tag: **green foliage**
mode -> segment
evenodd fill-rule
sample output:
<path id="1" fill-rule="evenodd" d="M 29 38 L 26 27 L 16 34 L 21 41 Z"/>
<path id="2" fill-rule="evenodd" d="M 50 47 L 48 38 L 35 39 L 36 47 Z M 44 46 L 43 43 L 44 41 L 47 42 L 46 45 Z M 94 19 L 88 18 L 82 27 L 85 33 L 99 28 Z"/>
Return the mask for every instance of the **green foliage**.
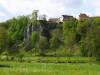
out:
<path id="1" fill-rule="evenodd" d="M 42 36 L 40 36 L 39 42 L 40 54 L 41 55 L 45 55 L 46 48 L 47 49 L 48 49 L 49 45 L 46 37 Z"/>
<path id="2" fill-rule="evenodd" d="M 10 46 L 14 44 L 15 42 L 23 40 L 24 36 L 24 30 L 28 22 L 28 18 L 24 16 L 19 16 L 21 17 L 11 19 L 10 21 L 9 19 L 9 27 L 8 31 L 9 37 L 9 44 Z"/>
<path id="3" fill-rule="evenodd" d="M 89 20 L 91 20 L 91 23 L 88 23 L 84 26 L 86 30 L 85 35 L 86 36 L 83 35 L 81 35 L 85 37 L 83 38 L 82 39 L 80 43 L 81 51 L 81 52 L 83 56 L 94 56 L 98 58 L 96 59 L 100 59 L 100 46 L 99 48 L 100 44 L 100 40 L 99 42 L 100 34 L 100 24 L 99 26 L 100 22 L 100 18 L 95 18 L 95 17 Z M 87 24 L 88 27 L 86 27 Z M 88 20 L 88 22 L 89 22 L 89 21 Z M 83 29 L 83 28 L 82 27 L 82 29 Z M 85 30 L 84 29 L 84 31 L 85 31 Z"/>
<path id="4" fill-rule="evenodd" d="M 33 52 L 34 55 L 42 55 L 41 56 L 45 55 L 49 56 L 51 53 L 51 57 L 52 55 L 61 56 L 59 55 L 68 56 L 80 56 L 78 55 L 87 56 L 91 56 L 95 57 L 100 60 L 100 24 L 100 17 L 91 17 L 86 19 L 82 19 L 78 20 L 74 18 L 71 18 L 66 20 L 62 23 L 55 23 L 49 22 L 45 20 L 38 20 L 38 10 L 34 10 L 31 17 L 32 17 L 31 19 L 28 17 L 24 16 L 20 16 L 16 18 L 13 18 L 5 22 L 1 23 L 0 24 L 0 53 L 6 50 L 10 53 L 8 54 L 19 54 L 20 58 L 22 59 L 24 56 L 25 50 L 28 51 Z M 27 34 L 28 36 L 27 35 L 24 39 L 24 34 Z M 33 28 L 28 28 L 29 26 Z M 18 52 L 19 50 L 23 52 Z M 81 55 L 80 53 L 81 51 Z M 36 54 L 35 53 L 36 51 Z"/>
<path id="5" fill-rule="evenodd" d="M 24 57 L 25 57 L 26 53 L 25 50 L 21 49 L 20 51 L 19 49 L 18 60 L 18 61 L 22 62 Z"/>
<path id="6" fill-rule="evenodd" d="M 58 48 L 60 46 L 61 42 L 60 38 L 61 40 L 61 36 L 60 33 L 61 33 L 59 29 L 56 29 L 52 31 L 52 36 L 50 40 L 50 48 Z"/>
<path id="7" fill-rule="evenodd" d="M 47 63 L 55 63 L 53 62 L 60 63 L 87 63 L 94 62 L 96 60 L 91 58 L 85 57 L 41 57 L 40 62 Z"/>
<path id="8" fill-rule="evenodd" d="M 68 50 L 74 50 L 74 47 L 76 43 L 75 37 L 76 39 L 76 34 L 77 20 L 73 18 L 69 20 L 67 20 L 65 21 L 63 25 L 65 25 L 63 27 L 64 41 L 65 48 Z"/>
<path id="9" fill-rule="evenodd" d="M 0 26 L 0 53 L 4 50 L 8 49 L 7 48 L 8 43 L 7 45 L 8 42 L 8 37 L 7 39 L 8 34 L 7 36 L 7 30 L 3 27 Z"/>
<path id="10" fill-rule="evenodd" d="M 32 48 L 37 48 L 38 45 L 37 45 L 39 38 L 38 34 L 36 33 L 38 32 L 32 32 L 31 38 L 31 42 Z"/>
<path id="11" fill-rule="evenodd" d="M 78 36 L 75 38 L 80 38 L 78 39 L 77 40 L 77 41 L 79 44 L 81 50 L 82 56 L 90 56 L 91 54 L 89 51 L 88 53 L 88 48 L 87 50 L 85 46 L 89 47 L 87 46 L 89 46 L 86 42 L 89 40 L 85 39 L 87 35 L 88 36 L 89 31 L 90 33 L 91 25 L 90 27 L 91 23 L 90 25 L 91 21 L 90 19 L 81 19 L 83 20 L 79 20 L 77 26 L 77 32 Z"/>
<path id="12" fill-rule="evenodd" d="M 27 24 L 27 18 L 23 16 L 20 16 L 22 17 L 18 17 L 17 19 L 12 19 L 12 22 L 11 22 L 9 30 L 13 32 L 13 34 L 16 38 L 21 39 L 22 36 L 20 35 L 23 34 L 24 29 Z M 14 32 L 15 32 L 15 33 L 14 34 Z M 19 37 L 18 38 L 18 36 L 19 36 Z"/>

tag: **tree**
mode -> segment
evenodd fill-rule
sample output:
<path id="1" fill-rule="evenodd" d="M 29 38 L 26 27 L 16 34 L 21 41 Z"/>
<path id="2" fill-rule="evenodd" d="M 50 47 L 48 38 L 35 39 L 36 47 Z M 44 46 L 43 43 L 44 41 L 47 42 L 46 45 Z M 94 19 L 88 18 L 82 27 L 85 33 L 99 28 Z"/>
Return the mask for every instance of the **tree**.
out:
<path id="1" fill-rule="evenodd" d="M 8 26 L 9 24 L 8 31 L 9 45 L 9 47 L 11 47 L 15 45 L 15 43 L 17 47 L 17 43 L 21 42 L 22 40 L 23 42 L 24 36 L 24 32 L 26 25 L 27 27 L 28 22 L 28 18 L 24 16 L 20 16 L 16 18 L 14 18 L 8 21 Z"/>
<path id="2" fill-rule="evenodd" d="M 65 21 L 64 21 L 63 25 L 63 29 L 64 41 L 64 46 L 67 54 L 70 56 L 72 56 L 74 51 L 75 51 L 76 45 L 76 32 L 77 24 L 77 20 L 75 18 L 71 18 L 69 19 Z M 67 53 L 67 52 L 68 52 L 69 53 Z"/>
<path id="3" fill-rule="evenodd" d="M 65 47 L 70 50 L 72 49 L 75 44 L 76 40 L 75 42 L 76 30 L 77 24 L 77 20 L 73 18 L 70 19 L 65 21 L 64 22 L 63 27 L 64 41 Z"/>
<path id="4" fill-rule="evenodd" d="M 1 52 L 7 49 L 8 38 L 7 34 L 7 30 L 3 27 L 0 26 L 0 52 Z"/>
<path id="5" fill-rule="evenodd" d="M 100 60 L 100 18 L 93 18 L 91 19 L 91 23 L 92 24 L 87 23 L 88 26 L 88 24 L 91 26 L 89 27 L 85 27 L 89 29 L 87 30 L 84 38 L 82 39 L 81 40 L 80 44 L 81 52 L 83 56 L 94 56 L 98 59 Z"/>
<path id="6" fill-rule="evenodd" d="M 37 48 L 37 44 L 38 44 L 39 37 L 37 32 L 32 32 L 31 38 L 31 42 L 32 48 Z"/>
<path id="7" fill-rule="evenodd" d="M 53 49 L 58 48 L 59 48 L 59 47 L 61 44 L 61 33 L 59 29 L 56 29 L 51 32 L 52 34 L 52 36 L 49 42 L 50 42 L 50 48 L 55 48 Z"/>
<path id="8" fill-rule="evenodd" d="M 43 36 L 40 36 L 39 43 L 40 53 L 39 51 L 40 55 L 44 56 L 46 51 L 46 48 L 47 50 L 49 45 L 47 39 L 47 38 Z"/>
<path id="9" fill-rule="evenodd" d="M 80 48 L 82 56 L 89 56 L 91 54 L 87 51 L 89 50 L 85 47 L 90 45 L 86 43 L 88 41 L 86 37 L 88 36 L 91 29 L 91 19 L 82 19 L 78 21 L 77 28 L 77 35 L 79 35 L 75 38 L 77 38 L 77 42 L 79 45 L 79 46 L 81 49 Z"/>

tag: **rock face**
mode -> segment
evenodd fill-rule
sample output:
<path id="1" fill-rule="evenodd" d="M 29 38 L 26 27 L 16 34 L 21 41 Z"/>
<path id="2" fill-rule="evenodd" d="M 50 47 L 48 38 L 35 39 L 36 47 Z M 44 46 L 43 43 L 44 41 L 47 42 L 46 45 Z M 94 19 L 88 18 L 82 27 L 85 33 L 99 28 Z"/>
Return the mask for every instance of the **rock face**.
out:
<path id="1" fill-rule="evenodd" d="M 32 25 L 32 23 L 29 23 L 26 27 L 24 33 L 24 41 L 29 40 L 32 33 L 32 32 L 36 32 L 34 31 L 38 32 L 42 33 L 41 32 L 46 30 L 47 32 L 48 30 L 48 24 L 46 23 L 61 23 L 66 20 L 68 20 L 75 17 L 67 15 L 63 15 L 59 18 L 50 18 L 47 22 L 46 19 L 46 15 L 39 16 L 39 19 L 37 21 L 42 25 Z"/>
<path id="2" fill-rule="evenodd" d="M 41 15 L 37 14 L 39 13 L 39 10 L 33 10 L 33 13 L 30 15 L 27 16 L 29 17 L 31 21 L 29 21 L 29 23 L 26 27 L 24 31 L 24 41 L 29 41 L 33 31 L 34 32 L 37 31 L 35 32 L 40 32 L 41 30 L 41 25 L 38 25 L 38 23 L 34 23 L 34 21 L 41 22 L 42 21 L 46 21 L 46 15 Z M 34 25 L 33 26 L 33 24 L 34 24 Z"/>
<path id="3" fill-rule="evenodd" d="M 31 23 L 27 25 L 24 31 L 24 41 L 29 41 L 32 34 L 32 32 L 38 32 L 40 36 L 42 32 L 42 31 L 46 29 L 48 29 L 48 27 L 46 23 L 48 22 L 44 20 L 37 20 L 38 23 L 34 24 L 34 25 Z"/>
<path id="4" fill-rule="evenodd" d="M 29 15 L 29 17 L 31 19 L 31 21 L 29 21 L 30 23 L 26 27 L 24 31 L 24 41 L 26 41 L 26 44 L 29 41 L 32 34 L 32 32 L 38 32 L 40 36 L 42 34 L 42 32 L 45 32 L 46 31 L 46 32 L 49 32 L 49 29 L 48 28 L 50 28 L 50 27 L 48 27 L 48 23 L 54 23 L 55 24 L 63 23 L 63 21 L 65 21 L 65 20 L 69 20 L 70 18 L 74 18 L 73 16 L 70 16 L 70 15 L 63 15 L 61 17 L 58 18 L 51 18 L 47 22 L 46 15 L 38 15 L 38 10 L 35 10 L 33 11 L 32 15 Z M 40 23 L 40 25 L 38 25 L 36 22 L 35 24 L 33 23 L 34 22 L 34 20 Z M 33 24 L 34 24 L 34 25 Z M 52 24 L 51 25 L 52 25 Z M 45 35 L 45 34 L 44 34 Z"/>
<path id="5" fill-rule="evenodd" d="M 32 33 L 32 32 L 37 31 L 37 30 L 36 26 L 32 25 L 32 23 L 26 26 L 28 27 L 25 28 L 24 35 L 24 41 L 27 40 L 29 40 Z"/>

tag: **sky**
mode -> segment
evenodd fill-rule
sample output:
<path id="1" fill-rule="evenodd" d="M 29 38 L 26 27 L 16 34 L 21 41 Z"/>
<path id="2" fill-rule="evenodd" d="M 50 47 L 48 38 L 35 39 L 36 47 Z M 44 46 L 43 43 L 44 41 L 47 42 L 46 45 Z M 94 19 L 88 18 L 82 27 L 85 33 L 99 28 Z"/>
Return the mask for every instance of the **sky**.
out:
<path id="1" fill-rule="evenodd" d="M 100 16 L 100 0 L 0 0 L 0 21 L 4 21 L 13 18 L 11 17 L 15 17 L 23 15 L 27 15 L 31 14 L 33 10 L 39 10 L 40 15 L 41 14 L 45 14 L 46 15 L 50 18 L 51 17 L 60 17 L 62 15 L 71 15 L 78 18 L 78 15 L 81 13 L 85 13 L 90 16 Z"/>

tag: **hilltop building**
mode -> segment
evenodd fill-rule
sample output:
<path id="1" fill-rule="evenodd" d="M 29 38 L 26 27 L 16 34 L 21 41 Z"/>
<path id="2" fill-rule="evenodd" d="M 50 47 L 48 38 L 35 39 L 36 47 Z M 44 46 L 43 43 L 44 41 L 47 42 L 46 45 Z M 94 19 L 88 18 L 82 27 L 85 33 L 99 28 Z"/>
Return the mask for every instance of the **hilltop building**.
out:
<path id="1" fill-rule="evenodd" d="M 47 21 L 54 23 L 59 23 L 60 22 L 60 18 L 51 18 Z"/>
<path id="2" fill-rule="evenodd" d="M 62 23 L 66 20 L 68 20 L 75 17 L 68 15 L 62 15 L 61 17 L 57 18 L 51 18 L 48 20 L 49 22 L 58 23 Z"/>
<path id="3" fill-rule="evenodd" d="M 88 16 L 84 13 L 80 13 L 79 18 L 80 19 L 86 19 L 90 17 Z"/>
<path id="4" fill-rule="evenodd" d="M 68 20 L 75 17 L 68 15 L 62 15 L 60 18 L 60 22 L 64 22 L 62 21 Z"/>

